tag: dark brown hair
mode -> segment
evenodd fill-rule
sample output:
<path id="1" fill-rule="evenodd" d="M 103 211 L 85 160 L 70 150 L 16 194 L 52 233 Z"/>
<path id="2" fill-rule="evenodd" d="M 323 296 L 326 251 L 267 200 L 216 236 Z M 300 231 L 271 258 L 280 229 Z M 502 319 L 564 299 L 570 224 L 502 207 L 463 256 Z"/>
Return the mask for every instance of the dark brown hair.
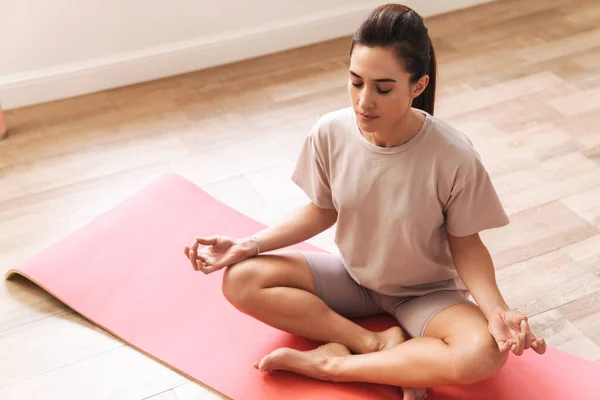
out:
<path id="1" fill-rule="evenodd" d="M 411 83 L 415 83 L 425 75 L 429 75 L 429 81 L 428 85 L 421 95 L 414 99 L 412 106 L 425 111 L 433 115 L 435 100 L 437 63 L 434 49 L 422 17 L 412 9 L 399 4 L 387 4 L 378 7 L 371 12 L 355 32 L 350 50 L 350 56 L 355 44 L 371 47 L 387 47 L 393 49 L 407 72 L 411 74 Z"/>

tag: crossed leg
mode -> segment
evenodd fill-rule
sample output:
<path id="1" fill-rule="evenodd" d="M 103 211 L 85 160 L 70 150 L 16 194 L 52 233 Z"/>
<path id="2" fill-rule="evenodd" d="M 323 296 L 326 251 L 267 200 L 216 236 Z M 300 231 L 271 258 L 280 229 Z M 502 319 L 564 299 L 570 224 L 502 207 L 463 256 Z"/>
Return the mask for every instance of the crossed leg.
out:
<path id="1" fill-rule="evenodd" d="M 291 349 L 278 349 L 263 358 L 256 366 L 263 371 L 286 370 L 318 379 L 339 382 L 368 382 L 395 386 L 423 388 L 450 385 L 470 384 L 491 377 L 496 374 L 506 361 L 508 354 L 502 354 L 487 328 L 487 322 L 477 306 L 473 304 L 458 304 L 444 309 L 433 317 L 426 327 L 424 337 L 417 337 L 406 341 L 393 348 L 366 354 L 352 354 L 338 344 L 327 344 L 312 352 L 302 352 Z"/>
<path id="2" fill-rule="evenodd" d="M 500 354 L 496 343 L 488 331 L 486 319 L 476 305 L 470 303 L 453 305 L 436 314 L 428 323 L 422 337 L 406 340 L 398 328 L 379 333 L 370 332 L 332 310 L 316 295 L 317 289 L 311 270 L 302 256 L 297 254 L 258 256 L 237 264 L 226 271 L 223 283 L 223 291 L 227 299 L 241 311 L 265 323 L 296 335 L 327 343 L 313 351 L 305 352 L 284 348 L 275 350 L 254 365 L 262 371 L 286 370 L 318 379 L 339 382 L 369 382 L 409 388 L 424 388 L 456 384 L 468 384 L 493 376 L 505 362 L 507 355 Z M 405 399 L 415 399 L 413 390 L 406 390 Z M 334 286 L 341 286 L 337 279 Z"/>

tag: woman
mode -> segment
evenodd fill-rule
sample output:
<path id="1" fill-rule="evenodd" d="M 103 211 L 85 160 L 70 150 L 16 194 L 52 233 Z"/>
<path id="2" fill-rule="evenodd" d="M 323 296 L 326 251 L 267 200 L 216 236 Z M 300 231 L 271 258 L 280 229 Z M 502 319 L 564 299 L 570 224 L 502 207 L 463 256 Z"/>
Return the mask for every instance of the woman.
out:
<path id="1" fill-rule="evenodd" d="M 236 239 L 220 236 L 198 238 L 185 252 L 195 269 L 209 274 L 224 267 L 223 294 L 237 309 L 273 327 L 326 344 L 310 352 L 279 348 L 254 365 L 262 371 L 286 370 L 323 380 L 340 382 L 361 381 L 404 387 L 405 399 L 425 398 L 427 387 L 472 383 L 494 376 L 504 364 L 510 351 L 519 356 L 529 347 L 543 355 L 546 344 L 531 333 L 526 316 L 509 309 L 497 287 L 491 256 L 479 236 L 480 231 L 505 225 L 509 222 L 479 156 L 466 137 L 433 115 L 436 77 L 436 57 L 423 20 L 415 11 L 401 5 L 389 4 L 376 8 L 356 31 L 350 52 L 349 89 L 352 107 L 328 113 L 318 121 L 307 137 L 291 178 L 312 200 L 284 223 L 264 230 L 249 238 Z M 303 242 L 336 224 L 337 254 L 294 252 L 263 253 Z M 370 332 L 350 320 L 354 318 L 383 313 L 394 315 L 400 326 L 381 332 Z"/>

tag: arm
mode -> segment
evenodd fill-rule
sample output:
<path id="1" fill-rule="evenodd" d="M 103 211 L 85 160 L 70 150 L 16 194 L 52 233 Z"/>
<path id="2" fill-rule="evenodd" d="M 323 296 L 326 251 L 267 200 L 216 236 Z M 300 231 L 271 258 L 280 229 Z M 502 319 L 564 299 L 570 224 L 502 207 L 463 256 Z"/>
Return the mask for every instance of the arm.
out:
<path id="1" fill-rule="evenodd" d="M 337 211 L 333 209 L 320 208 L 311 203 L 301 207 L 282 223 L 265 229 L 254 235 L 259 245 L 260 253 L 262 253 L 287 247 L 307 240 L 330 228 L 337 221 Z M 257 250 L 254 242 L 249 238 L 240 239 L 243 248 L 247 249 L 249 255 L 255 255 Z"/>
<path id="2" fill-rule="evenodd" d="M 496 282 L 494 265 L 489 252 L 478 234 L 474 234 L 466 237 L 456 237 L 448 234 L 451 253 L 457 270 L 460 277 L 488 320 L 495 314 L 509 310 L 509 308 L 502 296 Z"/>
<path id="3" fill-rule="evenodd" d="M 546 344 L 543 338 L 538 338 L 532 333 L 526 316 L 509 308 L 502 296 L 496 282 L 494 266 L 490 254 L 480 238 L 478 233 L 470 236 L 462 237 L 448 236 L 452 256 L 457 270 L 461 278 L 484 314 L 489 323 L 489 331 L 496 340 L 501 351 L 511 350 L 517 355 L 521 355 L 525 349 L 532 348 L 540 355 L 546 352 Z"/>

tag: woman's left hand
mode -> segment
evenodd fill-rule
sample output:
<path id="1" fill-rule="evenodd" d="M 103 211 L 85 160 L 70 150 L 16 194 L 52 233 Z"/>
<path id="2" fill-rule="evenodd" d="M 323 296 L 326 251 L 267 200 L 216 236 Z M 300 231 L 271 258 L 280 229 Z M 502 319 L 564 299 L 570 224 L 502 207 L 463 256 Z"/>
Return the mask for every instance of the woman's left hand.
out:
<path id="1" fill-rule="evenodd" d="M 505 352 L 510 350 L 516 355 L 521 356 L 525 350 L 532 348 L 537 354 L 544 354 L 546 351 L 546 344 L 543 338 L 538 338 L 532 333 L 528 323 L 528 318 L 520 312 L 512 310 L 497 312 L 489 320 L 488 328 L 490 332 L 495 339 L 501 352 Z"/>

